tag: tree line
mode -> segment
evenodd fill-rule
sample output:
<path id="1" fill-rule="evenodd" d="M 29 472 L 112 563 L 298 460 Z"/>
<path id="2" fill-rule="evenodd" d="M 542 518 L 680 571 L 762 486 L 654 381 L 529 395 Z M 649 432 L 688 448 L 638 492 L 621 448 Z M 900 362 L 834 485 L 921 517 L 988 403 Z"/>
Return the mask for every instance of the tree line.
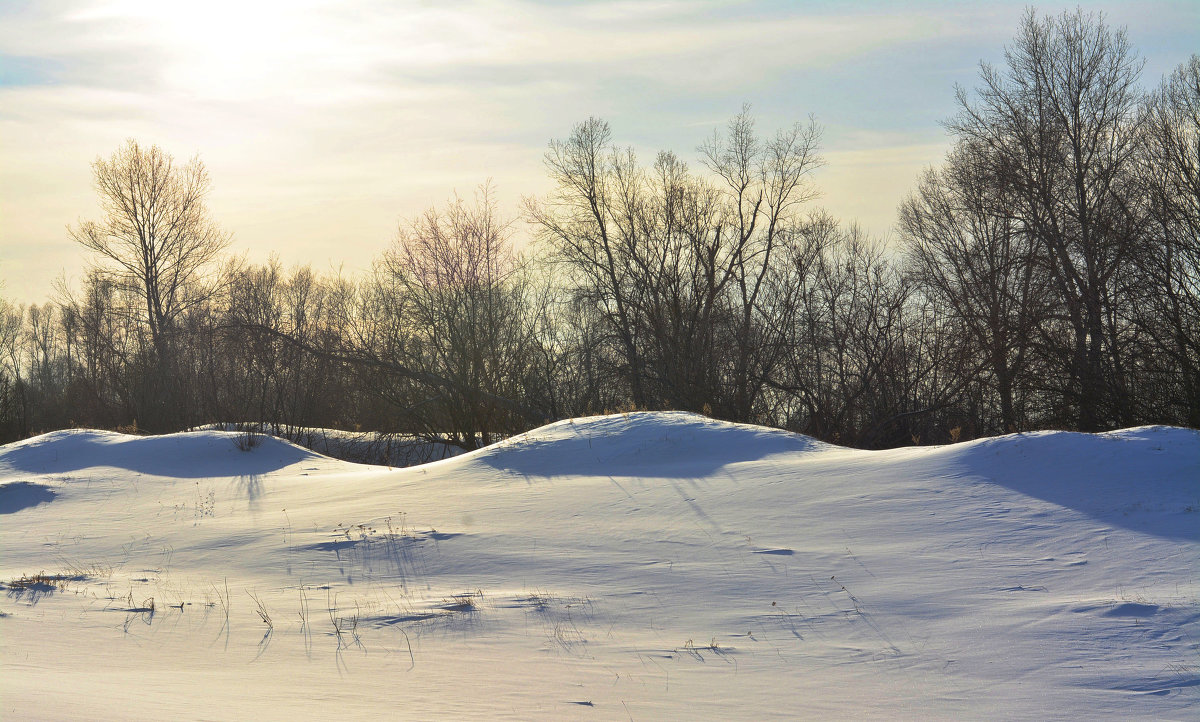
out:
<path id="1" fill-rule="evenodd" d="M 617 143 L 607 122 L 590 118 L 547 147 L 545 166 L 554 188 L 544 197 L 525 199 L 515 219 L 507 221 L 489 185 L 409 220 L 367 273 L 354 277 L 238 260 L 204 203 L 212 182 L 199 159 L 179 165 L 168 153 L 133 141 L 93 165 L 102 218 L 68 228 L 92 261 L 79 287 L 59 287 L 49 303 L 20 306 L 0 301 L 0 441 L 71 425 L 174 431 L 209 422 L 252 421 L 415 434 L 470 449 L 554 419 L 628 409 L 677 409 L 790 429 L 839 443 L 874 448 L 949 441 L 1042 427 L 1094 431 L 1153 422 L 1200 427 L 1200 57 L 1193 56 L 1149 92 L 1139 85 L 1143 64 L 1124 33 L 1082 10 L 1046 17 L 1029 10 L 1000 67 L 982 64 L 977 89 L 957 88 L 958 112 L 944 123 L 954 145 L 942 163 L 925 171 L 898 210 L 897 239 L 889 244 L 816 208 L 821 129 L 812 119 L 763 135 L 746 108 L 700 146 L 695 167 L 669 151 L 646 163 Z M 535 240 L 524 255 L 512 248 L 513 223 L 527 223 Z"/>

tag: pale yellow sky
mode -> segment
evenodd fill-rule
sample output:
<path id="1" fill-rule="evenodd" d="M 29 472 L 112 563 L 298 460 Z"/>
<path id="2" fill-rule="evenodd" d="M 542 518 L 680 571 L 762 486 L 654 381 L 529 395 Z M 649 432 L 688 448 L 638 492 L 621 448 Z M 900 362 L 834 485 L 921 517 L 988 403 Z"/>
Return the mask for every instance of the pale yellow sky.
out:
<path id="1" fill-rule="evenodd" d="M 0 2 L 0 294 L 18 302 L 43 301 L 55 277 L 79 278 L 84 261 L 67 236 L 66 225 L 97 215 L 89 163 L 112 152 L 127 138 L 160 145 L 182 161 L 198 153 L 212 174 L 212 215 L 235 236 L 233 249 L 261 261 L 274 251 L 286 262 L 361 270 L 390 242 L 398 221 L 492 178 L 502 206 L 515 216 L 520 197 L 547 190 L 541 160 L 546 144 L 592 114 L 609 120 L 618 142 L 636 147 L 646 161 L 658 149 L 672 149 L 688 160 L 711 131 L 749 101 L 765 132 L 814 115 L 825 128 L 825 166 L 816 177 L 826 209 L 881 236 L 889 234 L 896 208 L 922 167 L 939 161 L 948 144 L 939 122 L 953 112 L 953 84 L 973 85 L 979 60 L 999 61 L 1024 9 L 1024 2 L 607 2 L 480 0 L 465 2 L 263 2 L 224 0 L 194 3 L 149 1 Z M 1200 49 L 1200 3 L 1165 1 L 1091 4 L 1122 26 L 1147 60 L 1147 85 Z"/>

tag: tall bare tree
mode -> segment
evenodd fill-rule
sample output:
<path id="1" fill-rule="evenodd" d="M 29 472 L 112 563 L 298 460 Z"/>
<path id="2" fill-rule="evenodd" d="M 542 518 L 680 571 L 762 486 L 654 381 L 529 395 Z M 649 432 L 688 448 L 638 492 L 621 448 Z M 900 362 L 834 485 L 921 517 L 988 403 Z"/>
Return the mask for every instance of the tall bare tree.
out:
<path id="1" fill-rule="evenodd" d="M 781 302 L 785 296 L 769 294 L 772 288 L 778 289 L 778 270 L 781 266 L 789 284 L 808 271 L 814 249 L 806 222 L 796 211 L 819 195 L 809 180 L 810 174 L 825 163 L 818 153 L 821 130 L 813 118 L 780 131 L 765 140 L 756 131 L 747 105 L 728 123 L 725 133 L 716 132 L 701 148 L 706 166 L 720 179 L 722 192 L 721 230 L 731 243 L 726 265 L 733 291 L 730 295 L 730 338 L 720 351 L 731 358 L 722 416 L 743 421 L 752 420 L 760 393 L 788 349 L 784 334 L 796 305 Z"/>
<path id="2" fill-rule="evenodd" d="M 635 406 L 647 407 L 650 397 L 643 384 L 646 372 L 642 341 L 635 323 L 636 294 L 640 292 L 634 273 L 637 267 L 632 257 L 631 235 L 638 230 L 637 222 L 620 223 L 637 217 L 640 200 L 631 194 L 641 185 L 632 151 L 621 152 L 613 147 L 610 125 L 601 119 L 591 118 L 575 127 L 566 141 L 552 140 L 545 156 L 545 166 L 556 188 L 544 201 L 527 200 L 526 213 L 542 238 L 548 241 L 571 276 L 570 283 L 579 301 L 594 306 L 604 321 L 605 329 L 620 350 L 625 366 L 620 372 Z"/>
<path id="3" fill-rule="evenodd" d="M 1138 149 L 1138 79 L 1142 65 L 1123 30 L 1112 30 L 1100 16 L 1077 11 L 1042 18 L 1031 8 L 1024 17 L 1013 45 L 1006 50 L 1006 72 L 985 63 L 981 68 L 981 85 L 973 94 L 958 88 L 960 111 L 947 125 L 960 138 L 987 150 L 1012 190 L 1020 220 L 1045 249 L 1069 334 L 1063 353 L 1064 370 L 1069 381 L 1063 391 L 1077 410 L 1077 424 L 1087 431 L 1128 421 L 1130 408 L 1120 352 L 1122 326 L 1115 316 L 1121 276 L 1138 250 L 1142 229 L 1128 181 Z"/>
<path id="4" fill-rule="evenodd" d="M 204 165 L 197 157 L 180 166 L 158 146 L 143 147 L 132 138 L 109 158 L 99 158 L 93 163 L 94 181 L 102 212 L 100 221 L 84 221 L 68 229 L 72 238 L 95 256 L 94 271 L 112 282 L 120 290 L 139 300 L 140 308 L 125 309 L 140 318 L 148 332 L 154 356 L 152 365 L 159 385 L 152 395 L 162 400 L 170 393 L 176 335 L 181 316 L 190 308 L 209 300 L 219 290 L 218 276 L 209 271 L 231 239 L 211 218 L 205 202 L 212 184 Z M 169 413 L 165 403 L 157 412 Z M 155 423 L 170 423 L 164 417 Z"/>
<path id="5" fill-rule="evenodd" d="M 131 139 L 108 159 L 99 158 L 93 163 L 94 180 L 103 215 L 101 221 L 85 221 L 69 229 L 72 238 L 96 255 L 97 269 L 140 298 L 144 305 L 143 316 L 157 351 L 167 358 L 169 337 L 185 309 L 211 298 L 216 289 L 206 272 L 230 243 L 230 237 L 211 219 L 205 201 L 212 185 L 206 169 L 198 157 L 179 167 L 171 155 L 154 145 L 146 149 Z"/>

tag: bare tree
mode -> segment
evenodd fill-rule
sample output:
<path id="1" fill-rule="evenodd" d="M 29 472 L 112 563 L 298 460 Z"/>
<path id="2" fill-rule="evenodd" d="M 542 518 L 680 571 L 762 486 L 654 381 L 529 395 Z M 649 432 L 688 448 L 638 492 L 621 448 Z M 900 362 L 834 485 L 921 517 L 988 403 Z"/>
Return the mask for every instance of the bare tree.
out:
<path id="1" fill-rule="evenodd" d="M 141 360 L 144 341 L 140 323 L 126 309 L 138 306 L 136 296 L 120 289 L 113 280 L 93 268 L 84 278 L 82 288 L 78 294 L 60 288 L 62 316 L 75 352 L 75 376 L 78 388 L 73 400 L 75 421 L 103 426 L 127 424 L 137 418 L 138 406 L 137 400 L 138 376 L 146 372 Z"/>
<path id="2" fill-rule="evenodd" d="M 905 321 L 912 288 L 889 261 L 879 240 L 868 238 L 857 225 L 843 230 L 831 218 L 819 218 L 811 229 L 817 251 L 810 273 L 802 278 L 802 290 L 796 300 L 799 306 L 789 330 L 790 352 L 775 384 L 790 399 L 786 425 L 809 434 L 847 444 L 873 443 L 879 434 L 878 422 L 913 409 L 904 405 L 909 390 L 904 387 Z"/>
<path id="3" fill-rule="evenodd" d="M 1146 100 L 1142 118 L 1144 145 L 1138 168 L 1152 222 L 1149 232 L 1153 239 L 1139 263 L 1147 278 L 1150 291 L 1139 306 L 1138 322 L 1143 330 L 1155 339 L 1163 357 L 1172 360 L 1162 406 L 1179 408 L 1178 420 L 1200 427 L 1200 56 L 1194 55 L 1163 82 Z"/>
<path id="4" fill-rule="evenodd" d="M 24 437 L 28 432 L 28 407 L 20 348 L 24 309 L 19 306 L 15 306 L 5 299 L 0 299 L 0 443 L 7 443 Z"/>
<path id="5" fill-rule="evenodd" d="M 701 148 L 706 166 L 723 182 L 721 231 L 731 240 L 727 266 L 731 287 L 730 339 L 720 350 L 731 359 L 722 416 L 743 421 L 752 420 L 760 393 L 787 351 L 785 331 L 797 306 L 784 302 L 785 294 L 770 295 L 770 289 L 780 289 L 778 269 L 782 266 L 788 284 L 808 272 L 815 249 L 797 210 L 818 196 L 808 177 L 825 162 L 817 155 L 822 131 L 813 118 L 777 132 L 773 138 L 763 139 L 756 133 L 748 105 L 728 123 L 725 135 L 718 132 Z"/>
<path id="6" fill-rule="evenodd" d="M 1037 256 L 1038 246 L 1010 211 L 1014 203 L 1003 176 L 994 173 L 994 165 L 982 150 L 960 143 L 942 169 L 926 171 L 913 194 L 900 206 L 899 233 L 907 244 L 910 271 L 923 292 L 966 331 L 970 346 L 977 350 L 990 374 L 999 404 L 999 424 L 989 425 L 988 431 L 1015 431 L 1027 425 L 1021 403 L 1022 390 L 1029 392 L 1028 368 L 1038 325 L 1045 312 L 1046 287 Z"/>
<path id="7" fill-rule="evenodd" d="M 507 224 L 499 218 L 490 184 L 482 186 L 472 205 L 457 197 L 443 209 L 432 208 L 400 230 L 396 241 L 376 264 L 368 308 L 371 344 L 388 364 L 375 366 L 385 377 L 379 385 L 400 408 L 406 431 L 442 438 L 467 449 L 492 443 L 499 436 L 526 428 L 528 411 L 508 400 L 525 397 L 523 386 L 535 358 L 538 311 L 519 258 L 513 252 Z M 392 372 L 399 367 L 416 372 L 398 376 Z"/>
<path id="8" fill-rule="evenodd" d="M 785 255 L 782 249 L 799 225 L 797 208 L 814 195 L 806 179 L 820 162 L 815 152 L 820 132 L 815 123 L 799 124 L 766 140 L 759 138 L 747 108 L 700 149 L 709 176 L 695 174 L 672 152 L 659 152 L 651 168 L 640 166 L 632 150 L 614 147 L 607 123 L 592 118 L 576 127 L 567 141 L 553 141 L 544 161 L 557 188 L 544 200 L 527 200 L 526 215 L 552 253 L 576 302 L 595 306 L 606 333 L 601 339 L 622 362 L 619 372 L 635 407 L 705 410 L 731 420 L 748 421 L 756 412 L 767 378 L 784 354 L 778 299 L 767 292 Z"/>
<path id="9" fill-rule="evenodd" d="M 632 151 L 620 152 L 613 147 L 609 123 L 593 117 L 576 126 L 566 141 L 553 140 L 545 156 L 545 165 L 556 188 L 544 201 L 527 200 L 526 215 L 541 237 L 549 243 L 571 277 L 569 282 L 579 300 L 595 307 L 604 320 L 605 329 L 620 350 L 626 366 L 620 370 L 634 404 L 645 408 L 650 398 L 644 386 L 645 366 L 643 347 L 635 322 L 636 296 L 640 291 L 634 275 L 636 264 L 632 257 L 639 199 L 629 194 L 640 187 Z"/>
<path id="10" fill-rule="evenodd" d="M 219 288 L 218 278 L 208 271 L 231 240 L 229 235 L 221 230 L 210 217 L 205 201 L 211 185 L 205 166 L 196 157 L 181 167 L 157 146 L 144 147 L 131 139 L 108 159 L 98 158 L 93 165 L 94 179 L 103 215 L 100 221 L 84 221 L 69 229 L 72 238 L 96 256 L 95 272 L 111 280 L 118 289 L 140 299 L 141 310 L 131 309 L 147 327 L 155 357 L 153 366 L 159 382 L 155 395 L 161 399 L 173 389 L 169 378 L 174 361 L 174 341 L 180 319 L 187 310 L 212 298 Z"/>
<path id="11" fill-rule="evenodd" d="M 981 68 L 982 85 L 973 95 L 958 89 L 960 112 L 947 126 L 962 139 L 987 150 L 1018 201 L 1014 209 L 1027 230 L 1044 247 L 1070 336 L 1062 353 L 1068 383 L 1063 390 L 1077 410 L 1078 427 L 1088 431 L 1129 420 L 1130 407 L 1120 352 L 1122 325 L 1116 315 L 1121 278 L 1138 248 L 1142 230 L 1128 179 L 1138 149 L 1137 116 L 1139 96 L 1136 84 L 1142 66 L 1123 30 L 1111 30 L 1100 17 L 1079 10 L 1044 18 L 1029 10 L 1012 47 L 1006 50 L 1007 73 L 984 63 Z"/>

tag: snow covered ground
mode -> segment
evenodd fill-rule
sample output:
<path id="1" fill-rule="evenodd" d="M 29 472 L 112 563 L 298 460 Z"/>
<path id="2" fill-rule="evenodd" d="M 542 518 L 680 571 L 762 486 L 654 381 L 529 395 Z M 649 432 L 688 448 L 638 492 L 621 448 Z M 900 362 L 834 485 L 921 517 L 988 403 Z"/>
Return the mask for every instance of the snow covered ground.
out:
<path id="1" fill-rule="evenodd" d="M 1154 426 L 1105 434 L 1031 433 L 948 446 L 873 452 L 844 449 L 776 430 L 727 424 L 681 413 L 639 413 L 560 422 L 467 455 L 405 470 L 353 465 L 272 439 L 245 453 L 234 446 L 235 433 L 212 431 L 144 438 L 94 431 L 59 431 L 0 448 L 0 718 L 8 719 L 485 718 L 609 719 L 728 718 L 1095 718 L 1103 715 L 1194 720 L 1200 715 L 1200 432 Z"/>

